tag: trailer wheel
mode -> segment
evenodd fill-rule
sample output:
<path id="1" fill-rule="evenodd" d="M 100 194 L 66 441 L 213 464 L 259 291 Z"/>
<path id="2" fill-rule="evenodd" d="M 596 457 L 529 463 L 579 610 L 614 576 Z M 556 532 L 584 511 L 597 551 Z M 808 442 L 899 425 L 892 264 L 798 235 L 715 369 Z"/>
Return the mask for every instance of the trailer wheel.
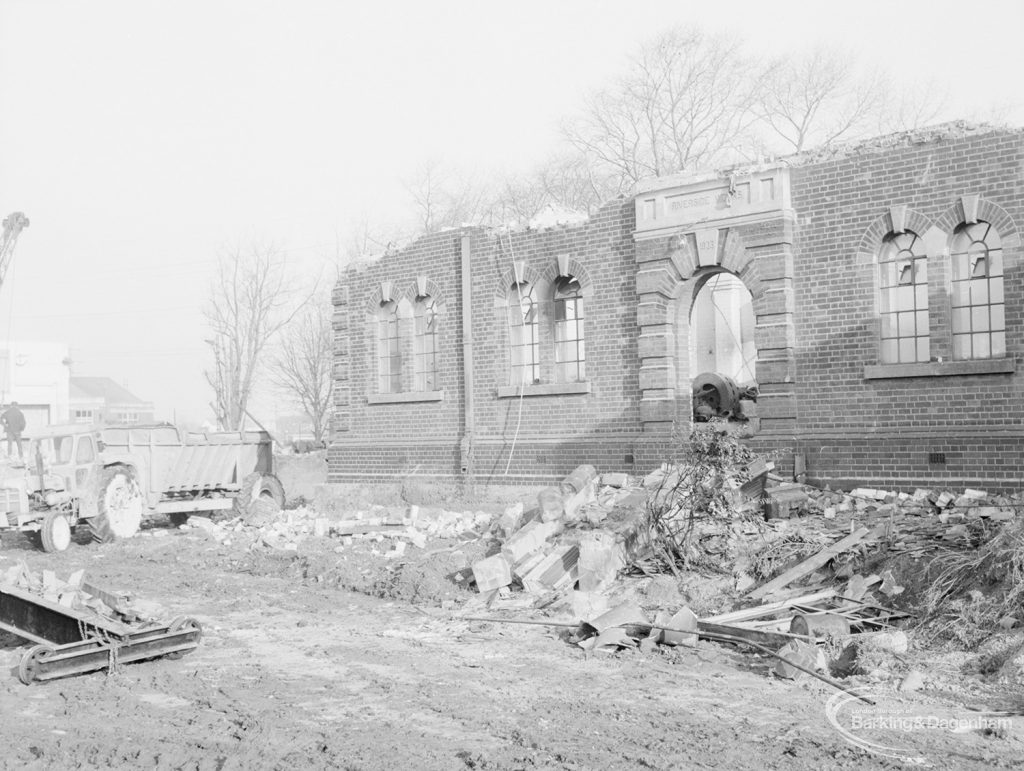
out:
<path id="1" fill-rule="evenodd" d="M 283 486 L 279 479 L 271 474 L 261 475 L 257 471 L 244 478 L 239 492 L 234 501 L 234 508 L 237 515 L 244 517 L 255 512 L 256 508 L 255 503 L 261 499 L 273 501 L 278 509 L 283 508 L 285 503 L 285 494 Z"/>
<path id="2" fill-rule="evenodd" d="M 202 636 L 202 627 L 200 623 L 192 617 L 176 617 L 171 623 L 168 628 L 168 633 L 176 633 L 182 631 L 192 631 L 196 633 L 196 643 L 198 643 Z M 176 651 L 166 654 L 166 658 L 174 660 L 180 659 L 192 650 L 185 650 L 183 651 Z"/>
<path id="3" fill-rule="evenodd" d="M 143 508 L 143 497 L 133 470 L 126 466 L 116 465 L 105 469 L 99 483 L 97 514 L 88 521 L 95 541 L 102 543 L 108 543 L 120 538 L 132 537 L 140 528 Z"/>
<path id="4" fill-rule="evenodd" d="M 66 550 L 70 544 L 72 536 L 71 527 L 67 518 L 61 512 L 51 511 L 46 514 L 42 522 L 40 532 L 42 547 L 45 552 L 58 552 Z"/>
<path id="5" fill-rule="evenodd" d="M 18 671 L 19 680 L 27 686 L 33 682 L 38 672 L 40 665 L 49 657 L 55 653 L 55 649 L 48 645 L 36 645 L 24 654 L 19 664 Z"/>

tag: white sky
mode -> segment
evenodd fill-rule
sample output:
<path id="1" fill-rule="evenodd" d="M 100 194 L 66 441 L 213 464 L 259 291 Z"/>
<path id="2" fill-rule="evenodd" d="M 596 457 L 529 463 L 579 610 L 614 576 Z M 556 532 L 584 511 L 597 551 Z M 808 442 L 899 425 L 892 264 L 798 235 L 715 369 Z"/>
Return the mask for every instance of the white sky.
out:
<path id="1" fill-rule="evenodd" d="M 402 218 L 401 180 L 429 157 L 485 173 L 528 169 L 546 158 L 557 140 L 557 121 L 577 108 L 584 94 L 608 81 L 642 40 L 672 24 L 690 22 L 743 35 L 755 49 L 778 53 L 816 43 L 849 48 L 865 60 L 884 63 L 906 88 L 933 79 L 950 87 L 947 117 L 987 118 L 995 107 L 1011 124 L 1024 125 L 1024 3 L 1019 0 L 805 2 L 731 0 L 725 3 L 520 0 L 514 3 L 399 1 L 355 4 L 338 0 L 167 0 L 0 0 L 0 218 L 20 209 L 30 217 L 0 296 L 0 340 L 51 340 L 71 345 L 74 375 L 109 375 L 156 405 L 159 418 L 200 421 L 211 417 L 202 371 L 205 352 L 201 307 L 219 248 L 265 238 L 285 247 L 294 266 L 310 277 L 334 256 L 337 237 L 364 213 L 381 222 Z M 266 396 L 255 405 L 261 419 L 292 411 Z"/>

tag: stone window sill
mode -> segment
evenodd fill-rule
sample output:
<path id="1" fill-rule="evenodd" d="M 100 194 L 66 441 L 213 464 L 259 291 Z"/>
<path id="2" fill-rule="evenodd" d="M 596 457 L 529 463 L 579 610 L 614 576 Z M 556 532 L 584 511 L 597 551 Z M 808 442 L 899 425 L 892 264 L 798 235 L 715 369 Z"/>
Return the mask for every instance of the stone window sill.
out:
<path id="1" fill-rule="evenodd" d="M 915 363 L 911 364 L 892 364 L 866 365 L 864 369 L 864 379 L 876 379 L 969 375 L 1002 374 L 1015 372 L 1015 360 L 1012 356 L 1007 358 Z"/>
<path id="2" fill-rule="evenodd" d="M 444 397 L 444 390 L 439 391 L 411 392 L 372 394 L 368 396 L 368 404 L 385 404 L 404 403 L 433 402 L 442 401 Z"/>
<path id="3" fill-rule="evenodd" d="M 498 398 L 510 398 L 519 397 L 521 392 L 524 397 L 537 396 L 570 395 L 588 394 L 591 390 L 589 381 L 573 383 L 536 384 L 520 386 L 506 386 L 498 387 L 497 392 Z"/>

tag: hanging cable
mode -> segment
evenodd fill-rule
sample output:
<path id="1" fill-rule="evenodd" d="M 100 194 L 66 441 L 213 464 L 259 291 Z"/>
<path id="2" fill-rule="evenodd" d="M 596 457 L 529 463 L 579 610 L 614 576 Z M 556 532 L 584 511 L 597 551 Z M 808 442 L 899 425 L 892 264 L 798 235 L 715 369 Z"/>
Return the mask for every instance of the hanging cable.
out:
<path id="1" fill-rule="evenodd" d="M 508 476 L 521 426 L 525 388 L 525 367 L 520 366 L 521 374 L 519 386 L 518 411 L 516 426 L 505 469 L 504 476 Z M 525 314 L 523 314 L 523 302 L 521 284 L 523 278 L 519 276 L 515 261 L 511 233 L 511 228 L 509 228 L 508 236 L 509 244 L 509 252 L 520 313 L 524 316 L 522 325 L 525 332 L 526 322 Z M 510 314 L 507 320 L 510 335 L 509 340 L 511 346 L 513 330 Z M 501 245 L 500 230 L 499 232 L 499 246 Z"/>

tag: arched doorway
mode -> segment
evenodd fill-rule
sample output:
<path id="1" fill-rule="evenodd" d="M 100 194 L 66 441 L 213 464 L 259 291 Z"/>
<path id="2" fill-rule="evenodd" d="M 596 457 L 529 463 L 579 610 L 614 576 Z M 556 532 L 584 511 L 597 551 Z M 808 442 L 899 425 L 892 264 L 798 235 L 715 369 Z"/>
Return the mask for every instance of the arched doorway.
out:
<path id="1" fill-rule="evenodd" d="M 754 336 L 755 320 L 752 295 L 740 279 L 732 273 L 720 271 L 708 276 L 696 286 L 690 312 L 690 371 L 694 377 L 706 372 L 713 372 L 728 377 L 741 388 L 754 384 L 757 352 Z"/>
<path id="2" fill-rule="evenodd" d="M 739 399 L 756 393 L 756 373 L 757 351 L 755 340 L 755 316 L 751 292 L 735 274 L 721 269 L 700 271 L 695 277 L 691 294 L 677 306 L 677 361 L 686 361 L 686 380 L 678 382 L 677 393 L 679 412 L 692 412 L 697 420 L 715 417 L 742 418 Z M 695 405 L 693 397 L 703 391 L 707 393 L 708 399 L 698 398 Z"/>

